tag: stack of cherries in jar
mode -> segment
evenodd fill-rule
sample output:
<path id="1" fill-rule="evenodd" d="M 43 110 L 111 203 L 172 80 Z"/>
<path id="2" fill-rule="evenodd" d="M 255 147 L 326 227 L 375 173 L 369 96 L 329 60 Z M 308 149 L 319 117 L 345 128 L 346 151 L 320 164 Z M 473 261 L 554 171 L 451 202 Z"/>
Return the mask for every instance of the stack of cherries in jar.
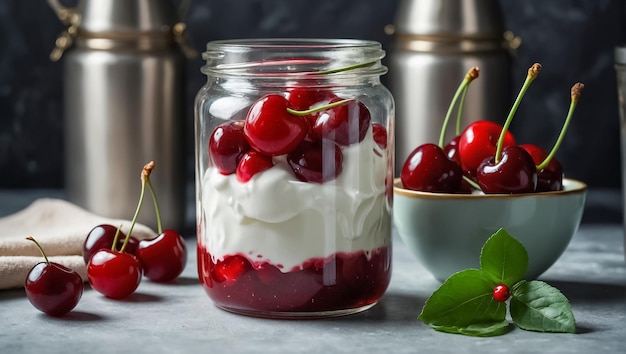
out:
<path id="1" fill-rule="evenodd" d="M 220 173 L 224 175 L 236 174 L 238 180 L 243 183 L 248 181 L 256 174 L 271 168 L 275 164 L 273 157 L 285 155 L 288 164 L 297 178 L 302 182 L 322 183 L 335 179 L 342 172 L 343 160 L 342 148 L 362 141 L 371 125 L 374 139 L 379 146 L 386 148 L 387 132 L 383 125 L 371 122 L 371 116 L 367 107 L 361 102 L 355 99 L 343 99 L 328 91 L 314 90 L 303 88 L 292 88 L 285 94 L 268 94 L 257 100 L 251 107 L 244 121 L 231 121 L 220 125 L 212 133 L 209 144 L 209 157 Z"/>
<path id="2" fill-rule="evenodd" d="M 488 120 L 477 120 L 460 131 L 459 124 L 462 106 L 458 110 L 456 137 L 444 145 L 446 127 L 456 102 L 460 96 L 462 103 L 471 82 L 478 77 L 479 69 L 474 67 L 468 72 L 454 95 L 443 124 L 438 145 L 433 143 L 422 144 L 412 151 L 407 158 L 401 171 L 400 179 L 404 188 L 419 191 L 443 193 L 478 193 L 492 194 L 497 193 L 510 194 L 558 191 L 563 189 L 563 168 L 554 156 L 563 139 L 584 86 L 580 83 L 575 83 L 571 89 L 571 101 L 567 117 L 555 144 L 549 153 L 537 145 L 531 144 L 517 144 L 513 135 L 508 129 L 525 92 L 541 70 L 541 64 L 535 63 L 530 67 L 525 81 L 503 125 Z"/>

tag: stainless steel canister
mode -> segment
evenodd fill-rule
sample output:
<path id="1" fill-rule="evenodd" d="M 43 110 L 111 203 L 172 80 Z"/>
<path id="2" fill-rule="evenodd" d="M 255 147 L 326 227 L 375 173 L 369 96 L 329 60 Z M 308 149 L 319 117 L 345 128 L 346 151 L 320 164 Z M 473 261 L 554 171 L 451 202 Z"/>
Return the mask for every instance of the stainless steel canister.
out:
<path id="1" fill-rule="evenodd" d="M 455 91 L 469 69 L 477 66 L 480 70 L 480 77 L 471 84 L 464 106 L 461 127 L 465 127 L 469 122 L 485 119 L 503 123 L 511 105 L 510 92 L 511 49 L 519 44 L 519 39 L 504 31 L 503 18 L 498 0 L 401 0 L 392 32 L 395 36 L 394 46 L 390 55 L 390 88 L 396 102 L 396 175 L 400 170 L 405 160 L 412 150 L 422 143 L 437 143 L 445 115 Z M 456 123 L 452 122 L 448 126 L 446 141 L 452 140 Z"/>
<path id="2" fill-rule="evenodd" d="M 140 175 L 144 164 L 154 159 L 156 167 L 151 177 L 159 202 L 163 225 L 167 228 L 182 227 L 185 215 L 185 169 L 183 147 L 185 80 L 185 58 L 178 42 L 183 42 L 184 24 L 178 22 L 176 7 L 168 0 L 81 0 L 76 8 L 65 8 L 56 0 L 48 0 L 68 29 L 58 37 L 51 59 L 58 60 L 63 56 L 64 102 L 65 185 L 69 200 L 101 216 L 131 219 L 137 206 L 141 187 Z M 155 226 L 155 216 L 150 202 L 145 204 L 138 221 Z"/>
<path id="3" fill-rule="evenodd" d="M 621 147 L 622 165 L 622 197 L 626 206 L 626 45 L 616 46 L 614 55 L 617 78 L 618 107 L 620 118 Z M 626 245 L 626 207 L 623 208 L 624 236 L 624 241 Z M 625 252 L 625 258 L 626 256 L 626 250 Z"/>

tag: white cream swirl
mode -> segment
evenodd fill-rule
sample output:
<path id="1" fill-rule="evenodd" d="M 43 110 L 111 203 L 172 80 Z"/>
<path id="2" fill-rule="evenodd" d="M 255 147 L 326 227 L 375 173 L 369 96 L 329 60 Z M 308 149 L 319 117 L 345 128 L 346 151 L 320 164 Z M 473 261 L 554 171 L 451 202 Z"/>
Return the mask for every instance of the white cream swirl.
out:
<path id="1" fill-rule="evenodd" d="M 248 183 L 240 183 L 234 174 L 227 176 L 221 174 L 214 168 L 207 169 L 203 177 L 199 215 L 202 227 L 200 241 L 217 261 L 229 254 L 241 253 L 253 260 L 268 261 L 286 271 L 299 266 L 305 260 L 316 257 L 327 257 L 336 252 L 369 251 L 390 243 L 390 220 L 391 208 L 385 195 L 385 181 L 387 162 L 386 152 L 375 143 L 370 130 L 361 142 L 342 149 L 343 157 L 343 168 L 341 174 L 335 179 L 322 184 L 302 182 L 297 179 L 286 163 L 284 156 L 275 158 L 276 166 L 254 176 Z"/>

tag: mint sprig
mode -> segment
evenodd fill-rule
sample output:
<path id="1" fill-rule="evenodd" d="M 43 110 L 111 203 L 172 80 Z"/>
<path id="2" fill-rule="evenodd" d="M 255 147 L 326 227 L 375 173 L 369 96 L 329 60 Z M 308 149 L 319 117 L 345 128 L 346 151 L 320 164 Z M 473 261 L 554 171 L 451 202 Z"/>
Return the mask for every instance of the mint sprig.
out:
<path id="1" fill-rule="evenodd" d="M 475 336 L 493 336 L 505 334 L 512 328 L 506 317 L 507 303 L 496 301 L 493 296 L 493 290 L 497 285 L 504 284 L 511 290 L 510 307 L 509 311 L 513 322 L 521 329 L 532 331 L 571 333 L 575 333 L 575 320 L 568 300 L 559 290 L 541 281 L 527 281 L 522 279 L 528 269 L 528 254 L 523 245 L 503 229 L 499 229 L 484 243 L 480 256 L 480 269 L 468 269 L 452 274 L 427 300 L 418 318 L 434 329 L 443 332 Z"/>

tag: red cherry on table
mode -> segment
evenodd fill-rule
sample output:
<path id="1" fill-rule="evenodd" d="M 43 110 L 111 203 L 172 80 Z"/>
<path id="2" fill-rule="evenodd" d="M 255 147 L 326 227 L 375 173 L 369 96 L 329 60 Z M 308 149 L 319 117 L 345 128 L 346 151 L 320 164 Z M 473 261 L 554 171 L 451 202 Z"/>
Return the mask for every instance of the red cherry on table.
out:
<path id="1" fill-rule="evenodd" d="M 484 193 L 504 193 L 508 194 L 523 193 L 531 193 L 535 191 L 537 183 L 537 173 L 535 165 L 531 156 L 522 148 L 518 146 L 507 146 L 503 148 L 500 159 L 497 163 L 494 156 L 484 160 L 479 166 L 477 170 L 477 181 L 479 185 Z"/>
<path id="2" fill-rule="evenodd" d="M 142 268 L 140 262 L 136 256 L 126 253 L 105 249 L 101 249 L 92 256 L 87 267 L 88 280 L 92 288 L 109 298 L 116 299 L 121 299 L 125 298 L 134 292 L 138 287 L 142 278 Z"/>
<path id="3" fill-rule="evenodd" d="M 313 142 L 303 141 L 295 150 L 288 154 L 287 159 L 289 165 L 298 179 L 305 182 L 323 183 L 334 179 L 341 173 L 343 166 L 343 155 L 340 148 L 336 144 L 326 139 Z"/>
<path id="4" fill-rule="evenodd" d="M 456 163 L 448 158 L 442 148 L 435 144 L 429 143 L 419 146 L 411 152 L 405 162 L 401 171 L 401 181 L 404 188 L 420 191 L 431 192 L 454 193 L 458 191 L 461 184 L 462 176 L 462 171 L 460 166 Z"/>
<path id="5" fill-rule="evenodd" d="M 463 171 L 475 171 L 484 159 L 495 155 L 497 144 L 503 127 L 497 123 L 491 121 L 481 120 L 470 123 L 461 133 L 458 145 L 458 153 L 460 158 Z M 508 146 L 515 145 L 515 139 L 511 133 L 507 130 L 503 142 L 503 147 Z"/>
<path id="6" fill-rule="evenodd" d="M 504 302 L 508 300 L 510 296 L 510 292 L 508 287 L 504 284 L 499 284 L 494 288 L 493 293 L 493 299 L 499 302 Z"/>
<path id="7" fill-rule="evenodd" d="M 555 191 L 562 190 L 562 182 L 564 174 L 562 166 L 558 160 L 554 156 L 546 167 L 537 172 L 537 185 L 536 192 Z M 549 154 L 539 146 L 532 144 L 523 144 L 518 146 L 520 146 L 530 154 L 535 164 L 536 165 L 540 165 Z"/>
<path id="8" fill-rule="evenodd" d="M 94 227 L 88 234 L 83 244 L 83 257 L 86 265 L 88 263 L 92 255 L 97 251 L 101 249 L 112 249 L 115 234 L 117 231 L 118 227 L 107 224 L 102 224 Z M 135 254 L 139 241 L 134 237 L 130 236 L 125 249 L 127 253 Z M 123 232 L 120 231 L 118 237 L 116 249 L 120 249 L 126 236 Z"/>
<path id="9" fill-rule="evenodd" d="M 261 153 L 253 150 L 246 153 L 243 156 L 237 167 L 236 174 L 237 178 L 241 183 L 245 183 L 249 181 L 255 174 L 262 172 L 274 166 L 274 164 L 271 156 L 268 156 Z"/>
<path id="10" fill-rule="evenodd" d="M 167 229 L 154 238 L 140 241 L 137 251 L 137 257 L 140 261 L 144 276 L 153 281 L 158 282 L 168 282 L 173 280 L 181 274 L 185 267 L 187 262 L 187 251 L 183 237 L 175 230 Z"/>
<path id="11" fill-rule="evenodd" d="M 39 310 L 51 316 L 61 316 L 71 311 L 77 305 L 83 294 L 83 281 L 79 274 L 72 269 L 48 260 L 40 245 L 30 236 L 28 239 L 36 243 L 41 252 L 44 257 L 45 261 L 37 264 L 30 270 L 25 279 L 24 285 L 27 298 L 32 305 Z"/>
<path id="12" fill-rule="evenodd" d="M 247 140 L 251 147 L 264 154 L 274 156 L 286 154 L 294 149 L 304 138 L 308 131 L 308 125 L 306 120 L 301 117 L 288 113 L 288 102 L 286 98 L 281 95 L 275 94 L 269 94 L 256 101 L 251 107 L 247 115 L 244 127 L 244 133 Z"/>
<path id="13" fill-rule="evenodd" d="M 212 162 L 221 174 L 227 175 L 235 173 L 238 164 L 243 154 L 251 149 L 249 144 L 244 135 L 244 121 L 232 121 L 220 125 L 215 129 L 211 135 L 209 143 L 209 155 Z"/>
<path id="14" fill-rule="evenodd" d="M 351 100 L 342 104 L 323 111 L 319 113 L 313 127 L 313 135 L 318 139 L 327 139 L 332 141 L 341 146 L 347 146 L 362 141 L 366 134 L 371 122 L 371 116 L 369 110 L 362 102 L 355 100 Z M 337 97 L 328 103 L 340 102 L 342 99 Z"/>

